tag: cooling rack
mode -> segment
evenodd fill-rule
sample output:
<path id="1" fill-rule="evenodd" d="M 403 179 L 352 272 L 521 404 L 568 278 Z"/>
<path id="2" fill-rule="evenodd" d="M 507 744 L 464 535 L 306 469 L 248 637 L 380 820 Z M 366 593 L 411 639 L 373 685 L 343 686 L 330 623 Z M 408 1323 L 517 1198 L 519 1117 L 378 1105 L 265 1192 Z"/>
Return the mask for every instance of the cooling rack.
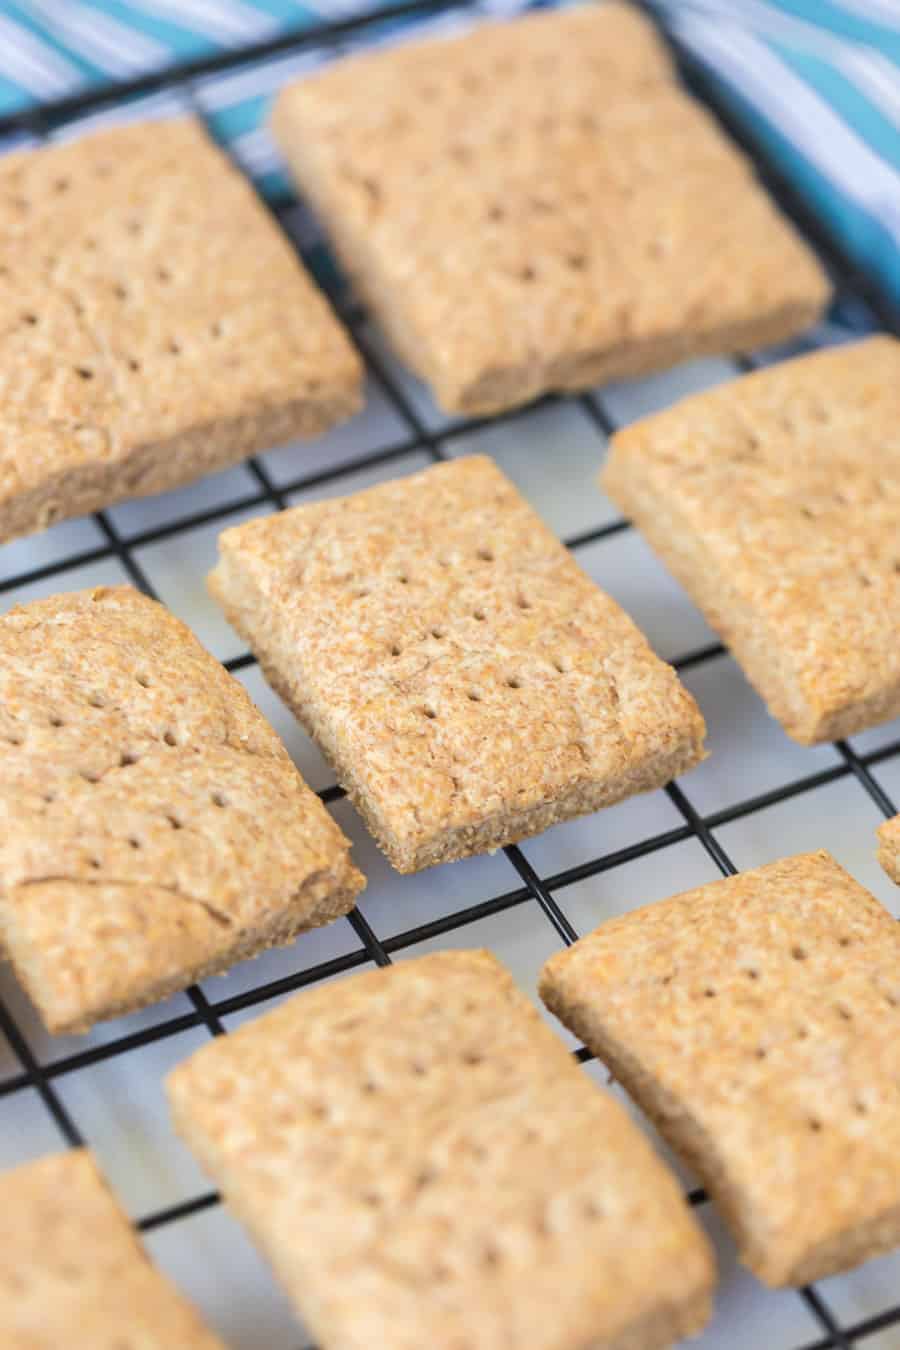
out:
<path id="1" fill-rule="evenodd" d="M 290 238 L 318 272 L 366 363 L 369 396 L 365 413 L 315 444 L 279 447 L 180 492 L 122 505 L 0 549 L 1 607 L 56 591 L 126 580 L 171 606 L 249 690 L 284 738 L 304 774 L 350 835 L 370 886 L 350 917 L 144 1012 L 107 1024 L 83 1038 L 48 1038 L 5 966 L 0 969 L 0 1154 L 3 1167 L 69 1143 L 91 1145 L 152 1251 L 234 1349 L 297 1350 L 303 1336 L 271 1278 L 167 1124 L 161 1076 L 209 1035 L 219 1035 L 304 986 L 448 945 L 491 947 L 532 994 L 542 960 L 612 914 L 798 850 L 826 846 L 897 913 L 895 892 L 874 863 L 874 830 L 900 797 L 900 728 L 896 723 L 830 746 L 804 749 L 787 741 L 692 605 L 594 483 L 607 439 L 616 427 L 683 394 L 798 352 L 884 330 L 900 334 L 900 319 L 868 279 L 835 250 L 779 176 L 757 160 L 760 177 L 824 258 L 837 298 L 827 321 L 802 340 L 774 349 L 697 362 L 658 376 L 535 404 L 494 418 L 446 419 L 386 350 L 367 316 L 330 268 L 303 206 L 283 191 L 269 203 Z M 324 495 L 342 494 L 462 453 L 492 453 L 594 577 L 622 603 L 695 693 L 709 723 L 711 758 L 685 780 L 488 857 L 451 864 L 414 878 L 393 874 L 373 848 L 314 747 L 262 680 L 252 656 L 241 648 L 202 590 L 218 531 L 247 517 Z M 414 18 L 436 25 L 499 6 L 489 0 L 414 0 L 312 27 L 0 119 L 0 149 L 79 130 L 87 122 L 190 109 L 213 121 L 221 81 L 263 70 L 282 78 Z M 717 1245 L 721 1278 L 715 1321 L 696 1345 L 801 1350 L 900 1349 L 900 1255 L 799 1291 L 766 1291 L 735 1265 L 734 1252 L 702 1190 L 658 1140 Z M 711 104 L 735 139 L 744 139 L 711 97 L 700 71 L 679 61 L 686 83 Z M 604 1070 L 567 1036 L 585 1071 L 606 1082 Z"/>

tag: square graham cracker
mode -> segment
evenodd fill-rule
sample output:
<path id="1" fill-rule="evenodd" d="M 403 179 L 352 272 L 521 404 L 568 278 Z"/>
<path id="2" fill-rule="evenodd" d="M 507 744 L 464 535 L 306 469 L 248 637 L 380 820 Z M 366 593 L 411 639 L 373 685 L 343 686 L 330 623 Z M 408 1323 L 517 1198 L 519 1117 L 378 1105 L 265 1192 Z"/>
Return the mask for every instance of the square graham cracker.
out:
<path id="1" fill-rule="evenodd" d="M 475 31 L 350 57 L 285 88 L 274 105 L 272 128 L 294 175 L 330 232 L 341 262 L 401 356 L 430 386 L 448 413 L 491 413 L 553 390 L 576 389 L 665 367 L 690 357 L 774 342 L 812 324 L 828 300 L 829 284 L 814 257 L 754 179 L 750 162 L 733 147 L 707 112 L 681 90 L 655 28 L 629 7 L 611 3 L 567 8 L 478 26 Z"/>
<path id="2" fill-rule="evenodd" d="M 885 336 L 799 357 L 687 399 L 617 433 L 602 480 L 605 490 L 631 518 L 727 643 L 769 709 L 794 739 L 807 744 L 846 736 L 900 714 L 900 476 L 900 341 Z"/>
<path id="3" fill-rule="evenodd" d="M 618 1103 L 588 1080 L 504 968 L 487 952 L 446 952 L 308 991 L 195 1055 L 169 1075 L 167 1085 L 177 1127 L 261 1247 L 318 1342 L 330 1350 L 457 1350 L 571 1350 L 651 1350 L 698 1331 L 707 1319 L 714 1274 L 709 1247 L 668 1170 Z"/>
<path id="4" fill-rule="evenodd" d="M 86 1030 L 93 1022 L 140 1007 L 348 911 L 365 881 L 349 862 L 349 844 L 314 793 L 303 782 L 281 744 L 242 688 L 171 613 L 135 591 L 123 586 L 62 595 L 11 610 L 0 621 L 0 937 L 18 975 L 52 1033 Z"/>
<path id="5" fill-rule="evenodd" d="M 151 1264 L 130 1223 L 86 1150 L 80 1149 L 43 1158 L 0 1175 L 0 1343 L 8 1350 L 153 1350 L 226 1350 L 220 1339 L 204 1326 L 194 1309 Z"/>
<path id="6" fill-rule="evenodd" d="M 547 1006 L 598 1055 L 701 1177 L 732 1228 L 742 1258 L 760 1279 L 773 1286 L 803 1284 L 851 1267 L 900 1243 L 900 928 L 890 914 L 825 852 L 789 858 L 651 905 L 610 921 L 544 965 L 540 991 Z"/>
<path id="7" fill-rule="evenodd" d="M 259 658 L 266 676 L 319 743 L 380 846 L 397 869 L 406 872 L 506 845 L 567 819 L 663 784 L 703 758 L 704 720 L 672 669 L 659 660 L 627 615 L 594 584 L 490 459 L 474 455 L 340 499 L 305 505 L 224 531 L 209 588 Z"/>
<path id="8" fill-rule="evenodd" d="M 98 130 L 77 141 L 0 156 L 0 542 L 127 498 L 171 489 L 280 442 L 321 432 L 359 409 L 362 367 L 342 328 L 250 186 L 193 119 L 178 119 Z"/>
<path id="9" fill-rule="evenodd" d="M 879 828 L 878 835 L 879 843 L 878 860 L 891 879 L 900 884 L 900 814 L 887 821 Z"/>

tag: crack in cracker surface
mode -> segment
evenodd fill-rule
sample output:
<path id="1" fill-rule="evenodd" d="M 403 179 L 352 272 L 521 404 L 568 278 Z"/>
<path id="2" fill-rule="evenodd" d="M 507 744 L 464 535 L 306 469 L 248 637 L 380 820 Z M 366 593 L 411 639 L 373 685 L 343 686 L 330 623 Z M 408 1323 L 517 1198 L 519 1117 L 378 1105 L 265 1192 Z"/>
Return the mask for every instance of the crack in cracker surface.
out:
<path id="1" fill-rule="evenodd" d="M 219 926 L 233 927 L 233 919 L 208 901 L 186 893 L 171 883 L 155 882 L 141 882 L 131 879 L 91 877 L 76 877 L 66 874 L 48 874 L 42 876 L 28 878 L 15 884 L 15 889 L 25 888 L 45 884 L 60 883 L 87 887 L 116 886 L 129 889 L 160 890 L 169 893 L 188 904 L 200 906 Z"/>

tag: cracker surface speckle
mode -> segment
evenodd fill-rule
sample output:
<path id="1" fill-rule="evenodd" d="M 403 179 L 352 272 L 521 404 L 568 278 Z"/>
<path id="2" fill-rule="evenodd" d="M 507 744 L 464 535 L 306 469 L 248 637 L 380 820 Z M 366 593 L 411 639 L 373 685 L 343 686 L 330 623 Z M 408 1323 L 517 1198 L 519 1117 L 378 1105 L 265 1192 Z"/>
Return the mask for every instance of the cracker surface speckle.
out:
<path id="1" fill-rule="evenodd" d="M 331 1350 L 460 1350 L 573 1350 L 653 1350 L 700 1329 L 707 1317 L 714 1270 L 707 1245 L 674 1180 L 615 1099 L 592 1085 L 500 964 L 484 953 L 448 951 L 296 995 L 280 1008 L 194 1055 L 170 1075 L 167 1086 L 178 1127 L 222 1189 L 227 1204 L 251 1230 L 319 1344 Z"/>
<path id="2" fill-rule="evenodd" d="M 562 820 L 660 785 L 701 760 L 704 723 L 691 697 L 621 609 L 591 581 L 491 460 L 476 455 L 347 497 L 302 506 L 225 531 L 210 586 L 235 628 L 251 643 L 270 681 L 315 736 L 384 851 L 401 872 L 499 847 Z"/>
<path id="3" fill-rule="evenodd" d="M 0 933 L 14 967 L 52 1032 L 83 1030 L 93 1022 L 148 1003 L 348 911 L 364 880 L 349 861 L 349 844 L 240 685 L 203 648 L 186 627 L 161 606 L 126 587 L 65 594 L 12 610 L 0 620 Z"/>
<path id="4" fill-rule="evenodd" d="M 850 1267 L 900 1243 L 900 929 L 891 915 L 825 852 L 789 858 L 615 918 L 546 963 L 540 984 L 543 1000 L 606 1064 L 702 1178 L 732 1227 L 745 1263 L 769 1285 L 802 1284 Z"/>
<path id="5" fill-rule="evenodd" d="M 334 316 L 248 184 L 193 120 L 184 119 L 103 129 L 72 142 L 0 156 L 0 542 L 125 498 L 168 490 L 277 443 L 322 431 L 356 411 L 360 402 L 361 364 Z"/>
<path id="6" fill-rule="evenodd" d="M 878 858 L 884 869 L 893 880 L 900 885 L 900 816 L 896 816 L 882 824 L 878 832 L 879 844 Z"/>
<path id="7" fill-rule="evenodd" d="M 0 1340 L 5 1350 L 168 1350 L 226 1350 L 219 1338 L 205 1328 L 196 1312 L 149 1261 L 135 1233 L 86 1150 L 76 1150 L 43 1158 L 0 1175 Z"/>
<path id="8" fill-rule="evenodd" d="M 327 225 L 342 262 L 403 358 L 428 382 L 447 411 L 484 413 L 520 403 L 548 390 L 577 388 L 657 369 L 701 353 L 743 349 L 798 332 L 820 313 L 830 289 L 818 264 L 754 179 L 749 163 L 726 139 L 711 116 L 681 90 L 654 27 L 625 5 L 589 4 L 480 26 L 470 35 L 411 43 L 342 60 L 284 90 L 274 106 L 273 130 L 300 185 Z"/>
<path id="9" fill-rule="evenodd" d="M 616 434 L 602 480 L 605 490 L 628 513 L 734 652 L 747 675 L 790 735 L 804 744 L 842 737 L 900 714 L 900 422 L 900 341 L 883 336 L 793 359 L 687 399 Z"/>

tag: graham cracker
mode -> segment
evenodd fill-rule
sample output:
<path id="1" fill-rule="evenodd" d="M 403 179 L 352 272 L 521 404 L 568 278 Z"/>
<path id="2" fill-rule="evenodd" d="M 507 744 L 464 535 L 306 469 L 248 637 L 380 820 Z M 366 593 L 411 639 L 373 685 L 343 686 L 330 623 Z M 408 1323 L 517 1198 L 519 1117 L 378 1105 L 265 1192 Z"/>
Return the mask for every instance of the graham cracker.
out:
<path id="1" fill-rule="evenodd" d="M 195 1310 L 151 1264 L 127 1218 L 86 1150 L 79 1149 L 43 1158 L 0 1175 L 0 1242 L 4 1254 L 0 1267 L 0 1341 L 6 1350 L 163 1350 L 226 1350 L 221 1340 L 205 1327 Z"/>
<path id="2" fill-rule="evenodd" d="M 900 714 L 900 544 L 900 341 L 884 336 L 799 357 L 689 398 L 616 434 L 602 479 L 604 489 L 634 521 L 728 645 L 773 714 L 795 740 L 807 744 L 846 736 Z"/>
<path id="3" fill-rule="evenodd" d="M 474 32 L 350 56 L 284 89 L 273 107 L 272 128 L 300 188 L 322 217 L 347 273 L 404 361 L 428 383 L 448 413 L 491 413 L 553 390 L 569 390 L 656 370 L 693 356 L 773 342 L 805 328 L 821 313 L 830 285 L 813 255 L 756 182 L 749 161 L 729 142 L 711 116 L 681 89 L 654 27 L 626 5 L 607 3 L 553 10 L 478 26 Z"/>
<path id="4" fill-rule="evenodd" d="M 406 872 L 506 845 L 567 819 L 663 784 L 702 759 L 705 727 L 695 703 L 624 612 L 594 584 L 490 459 L 474 455 L 346 497 L 305 505 L 227 530 L 220 537 L 220 561 L 208 580 L 212 593 L 259 658 L 268 680 L 315 737 L 377 841 L 397 870 Z"/>
<path id="5" fill-rule="evenodd" d="M 714 1272 L 709 1247 L 669 1172 L 619 1104 L 591 1084 L 502 966 L 488 952 L 444 952 L 316 988 L 195 1054 L 168 1076 L 167 1087 L 177 1126 L 260 1246 L 318 1342 L 330 1350 L 457 1350 L 567 1350 L 575 1345 L 610 1350 L 651 1350 L 698 1331 L 707 1319 Z"/>
<path id="6" fill-rule="evenodd" d="M 337 320 L 252 189 L 193 119 L 178 119 L 99 130 L 72 142 L 0 156 L 0 542 L 126 498 L 168 490 L 280 442 L 322 432 L 360 407 L 361 364 Z"/>
<path id="7" fill-rule="evenodd" d="M 825 852 L 789 858 L 645 907 L 610 921 L 544 965 L 540 991 L 547 1006 L 601 1058 L 703 1180 L 732 1228 L 742 1258 L 760 1279 L 773 1286 L 803 1284 L 845 1270 L 900 1243 L 900 1036 L 900 929 L 890 914 Z"/>
<path id="8" fill-rule="evenodd" d="M 242 688 L 171 613 L 128 587 L 102 588 L 44 599 L 8 612 L 0 621 L 0 934 L 16 971 L 52 1033 L 85 1030 L 95 1021 L 135 1009 L 347 912 L 365 881 L 350 863 L 348 842 L 316 796 L 303 782 L 281 744 Z"/>
<path id="9" fill-rule="evenodd" d="M 878 859 L 887 874 L 900 885 L 900 816 L 895 816 L 880 827 L 878 832 L 879 844 Z"/>

